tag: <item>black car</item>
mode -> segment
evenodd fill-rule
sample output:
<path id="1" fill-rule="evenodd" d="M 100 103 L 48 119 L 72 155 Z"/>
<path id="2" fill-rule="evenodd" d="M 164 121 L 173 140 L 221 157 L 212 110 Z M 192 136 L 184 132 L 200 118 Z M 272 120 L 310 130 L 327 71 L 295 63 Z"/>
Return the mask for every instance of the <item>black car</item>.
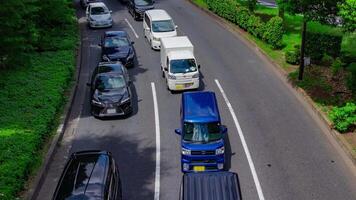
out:
<path id="1" fill-rule="evenodd" d="M 99 64 L 95 69 L 92 75 L 91 82 L 87 84 L 92 88 L 90 93 L 91 97 L 90 101 L 91 103 L 91 111 L 94 116 L 99 117 L 122 116 L 129 116 L 132 112 L 132 93 L 130 88 L 131 82 L 127 71 L 125 67 L 119 62 L 105 62 Z"/>
<path id="2" fill-rule="evenodd" d="M 84 151 L 78 152 L 72 154 L 64 169 L 52 199 L 55 200 L 82 200 L 86 199 L 105 200 L 109 200 L 113 199 L 118 200 L 122 200 L 121 181 L 120 182 L 119 171 L 111 154 L 111 153 L 104 151 Z"/>
<path id="3" fill-rule="evenodd" d="M 134 18 L 136 20 L 142 19 L 143 17 L 144 12 L 151 9 L 154 9 L 154 0 L 128 0 L 127 4 L 128 10 Z"/>
<path id="4" fill-rule="evenodd" d="M 135 56 L 135 51 L 133 46 L 134 42 L 130 40 L 129 36 L 128 36 L 127 32 L 123 31 L 107 31 L 102 38 L 100 46 L 101 46 L 102 50 L 102 60 L 105 61 L 119 61 L 126 67 L 133 67 L 136 54 Z"/>
<path id="5" fill-rule="evenodd" d="M 83 8 L 86 8 L 87 7 L 89 3 L 97 2 L 99 0 L 80 0 L 80 3 Z"/>

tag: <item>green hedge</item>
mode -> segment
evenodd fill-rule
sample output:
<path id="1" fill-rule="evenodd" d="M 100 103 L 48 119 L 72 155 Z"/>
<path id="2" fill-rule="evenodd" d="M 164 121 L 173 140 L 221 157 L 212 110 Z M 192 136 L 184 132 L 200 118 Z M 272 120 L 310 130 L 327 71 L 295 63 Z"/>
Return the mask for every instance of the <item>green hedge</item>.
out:
<path id="1" fill-rule="evenodd" d="M 349 130 L 352 126 L 356 126 L 356 104 L 352 103 L 347 103 L 345 106 L 341 107 L 337 107 L 332 110 L 329 114 L 329 115 L 333 122 L 336 129 L 341 132 L 345 132 Z"/>
<path id="2" fill-rule="evenodd" d="M 340 56 L 342 39 L 342 35 L 335 35 L 328 33 L 321 33 L 308 31 L 306 35 L 306 55 L 309 56 L 314 63 L 320 62 L 324 54 L 325 54 L 329 55 L 335 58 Z"/>
<path id="3" fill-rule="evenodd" d="M 236 24 L 240 27 L 256 37 L 264 41 L 269 44 L 274 48 L 280 48 L 282 45 L 282 39 L 284 31 L 283 26 L 283 20 L 277 16 L 270 19 L 267 23 L 263 22 L 260 18 L 252 13 L 246 8 L 242 6 L 234 0 L 206 0 L 208 7 L 211 11 L 224 18 Z"/>

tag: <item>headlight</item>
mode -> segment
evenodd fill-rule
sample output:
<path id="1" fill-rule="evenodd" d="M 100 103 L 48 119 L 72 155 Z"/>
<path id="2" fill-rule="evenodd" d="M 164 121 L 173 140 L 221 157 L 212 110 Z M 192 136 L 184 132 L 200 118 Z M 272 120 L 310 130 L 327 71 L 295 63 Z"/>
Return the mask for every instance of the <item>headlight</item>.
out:
<path id="1" fill-rule="evenodd" d="M 121 104 L 125 103 L 129 101 L 130 101 L 130 97 L 125 97 L 127 98 L 123 98 L 121 101 Z"/>
<path id="2" fill-rule="evenodd" d="M 161 39 L 153 36 L 153 40 L 158 41 Z"/>
<path id="3" fill-rule="evenodd" d="M 103 61 L 105 61 L 109 62 L 110 60 L 108 56 L 107 55 L 103 55 L 102 58 Z"/>
<path id="4" fill-rule="evenodd" d="M 91 20 L 89 21 L 95 21 L 92 17 L 88 18 Z"/>
<path id="5" fill-rule="evenodd" d="M 92 101 L 92 104 L 99 106 L 103 106 L 105 105 L 101 102 L 95 99 L 92 99 L 91 103 Z"/>
<path id="6" fill-rule="evenodd" d="M 223 147 L 216 149 L 216 155 L 220 155 L 224 154 L 224 147 Z"/>
<path id="7" fill-rule="evenodd" d="M 168 79 L 172 79 L 175 80 L 176 78 L 176 76 L 168 74 Z"/>
<path id="8" fill-rule="evenodd" d="M 182 149 L 182 155 L 191 155 L 191 150 L 183 148 Z"/>
<path id="9" fill-rule="evenodd" d="M 199 73 L 197 73 L 193 75 L 192 78 L 199 78 Z"/>

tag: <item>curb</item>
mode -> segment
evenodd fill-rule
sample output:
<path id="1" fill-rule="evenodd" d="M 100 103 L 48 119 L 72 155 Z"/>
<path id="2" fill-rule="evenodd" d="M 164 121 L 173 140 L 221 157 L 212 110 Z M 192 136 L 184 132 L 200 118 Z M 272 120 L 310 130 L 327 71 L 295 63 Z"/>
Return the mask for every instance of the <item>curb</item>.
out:
<path id="1" fill-rule="evenodd" d="M 42 165 L 35 178 L 28 191 L 25 195 L 24 199 L 31 200 L 35 200 L 39 193 L 44 181 L 49 169 L 49 165 L 51 164 L 53 156 L 56 152 L 56 148 L 63 136 L 67 126 L 72 109 L 73 102 L 77 93 L 78 86 L 82 60 L 82 36 L 81 31 L 80 24 L 78 24 L 79 32 L 80 35 L 79 40 L 79 44 L 76 50 L 76 69 L 75 73 L 73 77 L 75 77 L 74 84 L 71 89 L 69 99 L 64 108 L 63 114 L 60 117 L 60 123 L 58 127 L 55 135 L 54 135 L 45 157 Z"/>
<path id="2" fill-rule="evenodd" d="M 353 150 L 351 146 L 345 139 L 340 136 L 341 134 L 334 129 L 332 124 L 323 111 L 320 110 L 311 98 L 306 92 L 306 91 L 301 88 L 294 86 L 288 78 L 288 72 L 284 71 L 282 67 L 266 54 L 263 50 L 258 47 L 254 41 L 252 41 L 246 37 L 247 32 L 243 31 L 242 29 L 228 21 L 220 17 L 214 13 L 207 9 L 199 6 L 192 0 L 186 0 L 199 9 L 215 19 L 218 23 L 228 29 L 236 36 L 245 44 L 253 50 L 263 59 L 267 60 L 282 77 L 282 78 L 286 80 L 285 84 L 289 87 L 293 88 L 296 93 L 310 106 L 313 112 L 326 127 L 328 131 L 332 137 L 338 144 L 346 155 L 350 159 L 354 166 L 356 166 L 356 153 L 353 153 Z"/>

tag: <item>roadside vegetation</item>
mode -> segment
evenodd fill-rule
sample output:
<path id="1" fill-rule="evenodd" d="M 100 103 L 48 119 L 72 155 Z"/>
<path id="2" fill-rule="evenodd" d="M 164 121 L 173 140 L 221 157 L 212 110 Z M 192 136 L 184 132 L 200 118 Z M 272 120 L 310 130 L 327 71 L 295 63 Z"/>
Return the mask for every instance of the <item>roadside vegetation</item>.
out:
<path id="1" fill-rule="evenodd" d="M 75 67 L 75 51 L 78 39 L 77 25 L 74 11 L 71 0 L 36 0 L 30 1 L 13 0 L 2 2 L 0 9 L 0 31 L 1 35 L 0 42 L 1 47 L 0 54 L 0 182 L 0 199 L 9 200 L 16 199 L 28 178 L 41 163 L 41 150 L 45 141 L 49 138 L 55 127 L 58 115 L 65 101 L 65 93 L 69 86 L 72 79 Z"/>
<path id="2" fill-rule="evenodd" d="M 242 29 L 249 33 L 247 37 L 252 40 L 272 58 L 276 62 L 281 66 L 289 73 L 289 77 L 293 84 L 304 89 L 322 110 L 327 114 L 329 118 L 334 124 L 334 128 L 342 133 L 347 133 L 351 134 L 356 131 L 356 42 L 356 34 L 355 30 L 356 18 L 356 0 L 333 1 L 329 0 L 324 0 L 326 7 L 318 11 L 318 6 L 314 6 L 315 10 L 304 8 L 309 8 L 320 1 L 306 0 L 298 0 L 294 1 L 286 0 L 277 0 L 278 8 L 272 8 L 259 5 L 253 0 L 242 1 L 238 0 L 193 0 L 197 5 L 210 10 L 220 16 L 237 25 Z M 305 68 L 305 73 L 300 76 L 300 70 L 297 68 L 300 63 L 303 25 L 305 21 L 306 26 L 304 30 L 306 31 L 304 55 L 310 58 L 311 64 Z M 343 20 L 343 26 L 338 25 L 341 23 L 330 20 L 332 15 L 337 16 Z M 356 138 L 352 144 L 356 148 Z"/>

